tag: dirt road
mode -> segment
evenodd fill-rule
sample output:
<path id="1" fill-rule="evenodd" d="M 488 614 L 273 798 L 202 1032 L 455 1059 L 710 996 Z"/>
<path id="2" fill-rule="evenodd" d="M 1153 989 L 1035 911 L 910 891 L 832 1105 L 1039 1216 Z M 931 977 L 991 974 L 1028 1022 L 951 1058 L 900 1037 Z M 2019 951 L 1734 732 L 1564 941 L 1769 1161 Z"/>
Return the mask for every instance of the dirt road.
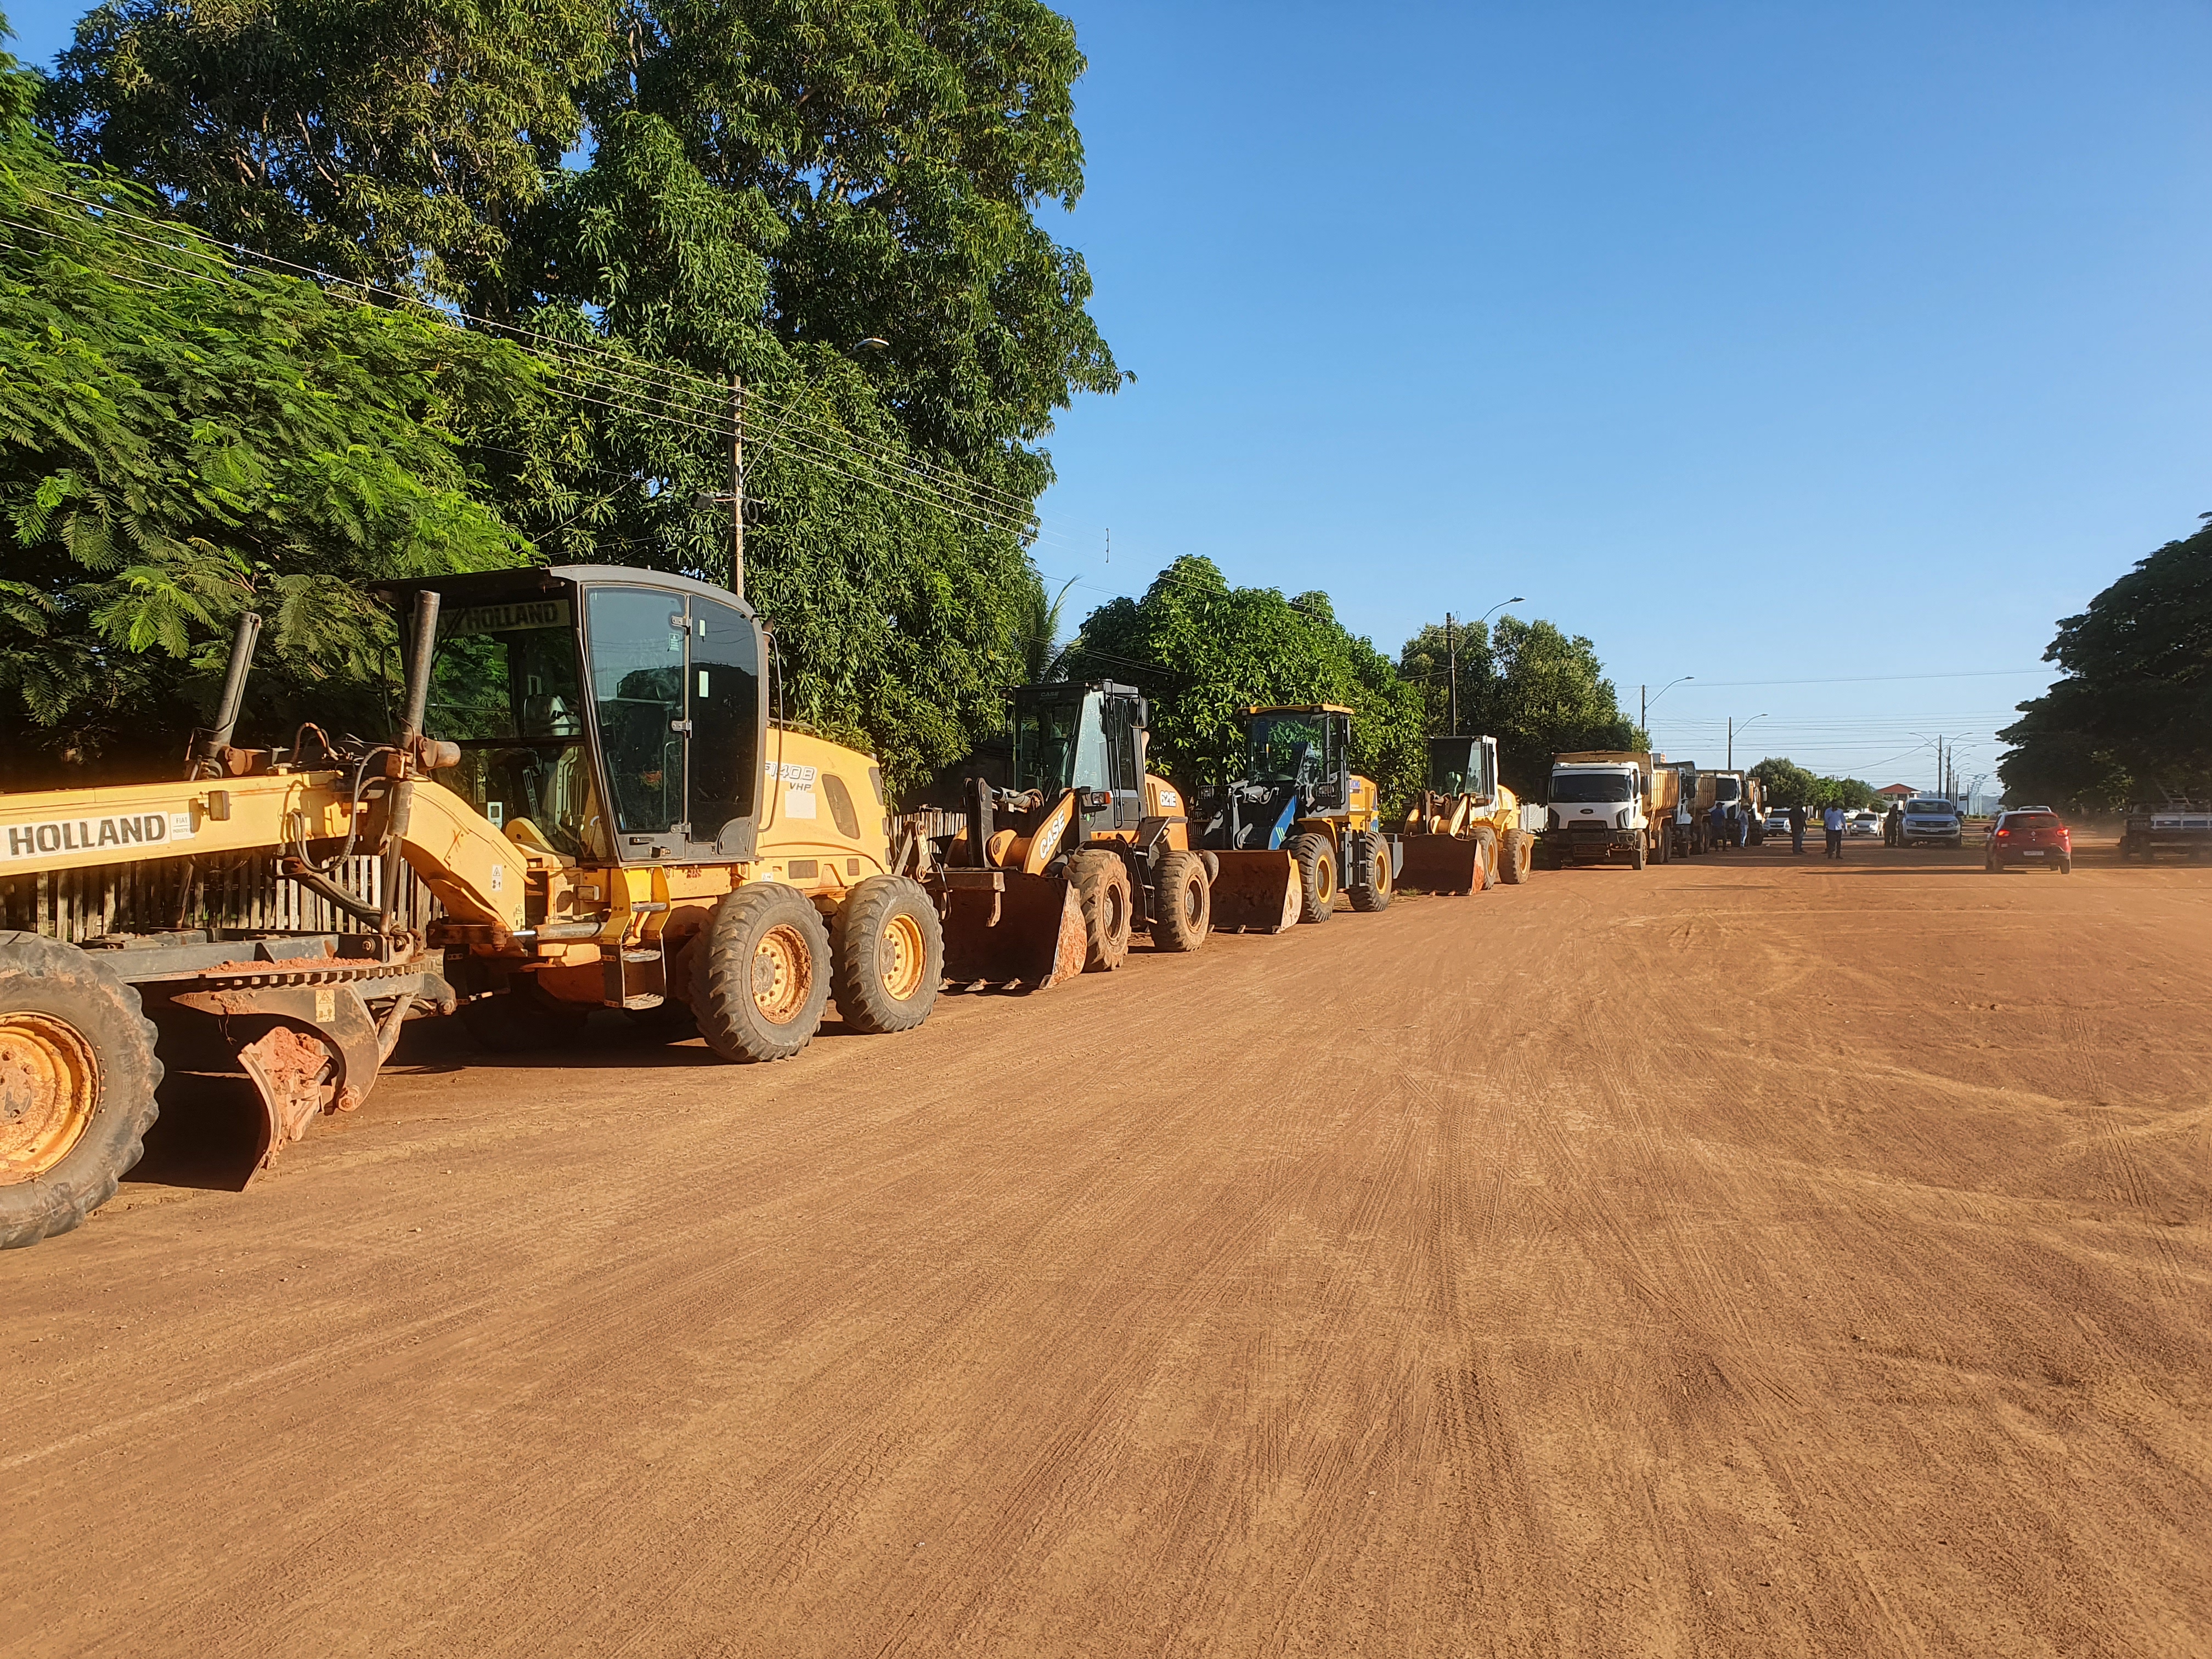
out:
<path id="1" fill-rule="evenodd" d="M 602 1032 L 580 1054 L 498 1064 L 434 1036 L 359 1116 L 327 1124 L 246 1194 L 204 1189 L 173 1133 L 145 1178 L 77 1234 L 0 1260 L 0 1473 L 7 1503 L 0 1652 L 49 1655 L 2202 1655 L 2212 1650 L 2212 870 L 2086 860 L 2074 875 L 1987 876 L 1955 856 L 1853 847 L 1841 866 L 1780 850 L 1534 878 L 1530 885 L 1153 958 L 1030 999 L 957 997 L 910 1036 L 824 1039 L 797 1063 L 740 1071 Z"/>

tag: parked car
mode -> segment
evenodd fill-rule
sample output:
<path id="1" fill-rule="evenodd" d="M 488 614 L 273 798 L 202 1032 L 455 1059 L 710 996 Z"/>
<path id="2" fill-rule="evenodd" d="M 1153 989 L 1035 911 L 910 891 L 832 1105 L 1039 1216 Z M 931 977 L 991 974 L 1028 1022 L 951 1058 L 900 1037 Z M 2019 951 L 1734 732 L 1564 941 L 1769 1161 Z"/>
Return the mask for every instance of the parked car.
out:
<path id="1" fill-rule="evenodd" d="M 2039 865 L 2071 873 L 2070 833 L 2057 814 L 2045 808 L 2012 809 L 1999 813 L 1985 842 L 1985 868 L 1997 873 L 2011 864 Z"/>
<path id="2" fill-rule="evenodd" d="M 1879 815 L 1870 811 L 1861 811 L 1850 815 L 1846 826 L 1846 836 L 1853 837 L 1871 837 L 1879 836 L 1881 829 Z"/>
<path id="3" fill-rule="evenodd" d="M 1937 797 L 1913 797 L 1904 804 L 1900 842 L 1905 847 L 1928 842 L 1958 848 L 1963 845 L 1963 823 L 1954 802 Z"/>
<path id="4" fill-rule="evenodd" d="M 1789 814 L 1786 809 L 1777 808 L 1770 811 L 1766 816 L 1763 830 L 1766 836 L 1787 837 L 1791 832 Z"/>

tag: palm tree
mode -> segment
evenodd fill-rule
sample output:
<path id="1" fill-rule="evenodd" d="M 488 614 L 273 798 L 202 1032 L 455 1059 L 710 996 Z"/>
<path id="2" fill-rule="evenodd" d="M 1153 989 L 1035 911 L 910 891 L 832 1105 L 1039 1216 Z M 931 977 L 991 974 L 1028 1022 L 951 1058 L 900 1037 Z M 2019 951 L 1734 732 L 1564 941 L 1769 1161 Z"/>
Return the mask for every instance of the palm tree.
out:
<path id="1" fill-rule="evenodd" d="M 1042 579 L 1033 570 L 1015 621 L 1014 648 L 1022 664 L 1027 682 L 1033 684 L 1066 677 L 1069 650 L 1060 640 L 1060 621 L 1066 595 L 1074 584 L 1073 578 L 1048 599 Z"/>

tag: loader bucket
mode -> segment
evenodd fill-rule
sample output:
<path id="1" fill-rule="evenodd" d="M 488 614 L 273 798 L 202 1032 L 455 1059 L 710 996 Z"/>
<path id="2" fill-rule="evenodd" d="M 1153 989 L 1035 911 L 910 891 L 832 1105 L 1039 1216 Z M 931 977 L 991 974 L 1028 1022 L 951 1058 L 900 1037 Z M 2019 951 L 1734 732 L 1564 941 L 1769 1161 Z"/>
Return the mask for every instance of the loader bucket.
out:
<path id="1" fill-rule="evenodd" d="M 1215 930 L 1238 928 L 1266 933 L 1279 933 L 1299 921 L 1300 901 L 1296 861 L 1287 851 L 1244 851 L 1215 853 L 1219 865 L 1211 887 L 1212 926 Z"/>
<path id="2" fill-rule="evenodd" d="M 1084 971 L 1088 944 L 1080 903 L 1072 884 L 1064 878 L 1002 870 L 969 872 L 947 871 L 943 916 L 945 978 L 951 983 L 1018 986 L 1028 990 L 1046 988 Z"/>
<path id="3" fill-rule="evenodd" d="M 1404 857 L 1400 884 L 1435 893 L 1468 893 L 1482 890 L 1485 873 L 1481 863 L 1482 843 L 1475 838 L 1435 835 L 1417 835 L 1403 837 Z"/>

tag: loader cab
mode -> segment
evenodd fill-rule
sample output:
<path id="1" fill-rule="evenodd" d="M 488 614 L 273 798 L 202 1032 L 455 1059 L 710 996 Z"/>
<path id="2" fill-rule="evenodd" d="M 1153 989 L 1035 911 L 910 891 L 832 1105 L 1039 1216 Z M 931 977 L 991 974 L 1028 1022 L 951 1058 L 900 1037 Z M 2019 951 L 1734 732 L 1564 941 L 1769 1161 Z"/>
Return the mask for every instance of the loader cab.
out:
<path id="1" fill-rule="evenodd" d="M 1084 837 L 1135 828 L 1144 815 L 1144 732 L 1150 723 L 1147 702 L 1135 688 L 1110 682 L 1051 682 L 1018 688 L 1013 696 L 1011 787 L 1016 792 L 1036 790 L 1048 802 L 1069 787 L 1085 792 L 1082 810 Z"/>
<path id="2" fill-rule="evenodd" d="M 580 860 L 625 863 L 726 862 L 753 855 L 767 754 L 763 635 L 753 612 L 732 594 L 685 577 L 612 567 L 572 567 L 441 578 L 392 585 L 382 592 L 405 616 L 420 590 L 438 590 L 441 603 L 425 730 L 460 747 L 461 765 L 441 779 L 517 841 Z"/>
<path id="3" fill-rule="evenodd" d="M 1492 738 L 1451 736 L 1428 738 L 1428 789 L 1448 798 L 1468 794 L 1485 803 L 1497 799 L 1496 742 Z"/>
<path id="4" fill-rule="evenodd" d="M 1245 712 L 1246 750 L 1243 780 L 1247 785 L 1296 792 L 1309 811 L 1329 814 L 1347 809 L 1350 803 L 1350 709 L 1332 705 L 1304 708 L 1254 708 Z"/>

